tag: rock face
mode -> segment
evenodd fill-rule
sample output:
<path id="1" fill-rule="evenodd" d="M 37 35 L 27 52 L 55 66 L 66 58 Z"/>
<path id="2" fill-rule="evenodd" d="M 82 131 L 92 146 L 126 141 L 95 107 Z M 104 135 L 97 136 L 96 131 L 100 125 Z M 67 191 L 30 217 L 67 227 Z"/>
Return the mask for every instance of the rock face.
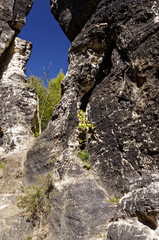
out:
<path id="1" fill-rule="evenodd" d="M 14 38 L 20 31 L 23 25 L 25 24 L 26 20 L 26 16 L 29 12 L 32 6 L 33 2 L 33 0 L 11 0 L 8 2 L 7 2 L 4 0 L 2 0 L 1 3 L 0 13 L 1 19 L 0 17 L 0 22 L 1 30 L 0 28 L 1 33 L 0 44 L 0 54 L 1 54 L 9 47 L 12 40 L 14 40 Z"/>
<path id="2" fill-rule="evenodd" d="M 25 0 L 20 1 L 18 0 L 4 1 L 2 0 L 0 4 L 0 26 L 1 30 L 0 41 L 0 239 L 3 240 L 7 239 L 8 240 L 12 239 L 17 240 L 24 239 L 32 233 L 32 225 L 21 216 L 21 211 L 17 206 L 18 197 L 22 194 L 21 190 L 24 185 L 24 162 L 26 159 L 26 155 L 28 150 L 33 143 L 34 139 L 31 131 L 31 127 L 36 108 L 36 97 L 35 90 L 26 84 L 25 67 L 26 63 L 29 58 L 31 51 L 31 43 L 25 41 L 18 38 L 17 36 L 21 28 L 25 23 L 25 18 L 31 7 L 33 1 Z"/>
<path id="3" fill-rule="evenodd" d="M 92 12 L 96 3 L 96 9 L 92 15 L 88 16 L 84 26 L 73 42 L 69 51 L 69 59 L 70 63 L 68 72 L 63 83 L 63 97 L 53 116 L 53 121 L 50 125 L 50 130 L 55 125 L 52 136 L 58 134 L 64 141 L 67 144 L 73 130 L 77 123 L 72 119 L 76 119 L 78 109 L 80 108 L 87 112 L 89 120 L 96 127 L 94 139 L 86 144 L 86 148 L 90 154 L 91 164 L 93 169 L 98 175 L 106 188 L 110 187 L 109 191 L 116 192 L 124 192 L 124 186 L 130 178 L 134 179 L 146 172 L 158 169 L 159 143 L 158 116 L 158 60 L 158 39 L 159 35 L 158 4 L 156 1 L 144 1 L 141 5 L 140 1 L 119 1 L 94 1 L 90 10 Z M 60 1 L 52 1 L 52 11 L 56 13 L 61 25 L 68 29 L 69 21 L 63 20 L 60 16 L 66 9 L 70 9 L 74 14 L 71 19 L 75 26 L 74 16 L 78 16 L 79 12 L 73 6 L 74 1 L 66 1 L 62 6 Z M 61 126 L 57 127 L 61 118 Z M 84 8 L 89 12 L 86 4 Z M 49 127 L 45 134 L 48 135 Z M 65 100 L 69 98 L 69 102 Z"/>
<path id="4" fill-rule="evenodd" d="M 51 0 L 51 9 L 62 28 L 72 43 L 69 52 L 69 69 L 62 83 L 62 98 L 60 102 L 55 108 L 52 118 L 47 128 L 36 141 L 29 151 L 25 150 L 28 159 L 23 158 L 23 164 L 25 160 L 25 171 L 22 164 L 21 169 L 25 185 L 40 185 L 49 175 L 53 179 L 54 185 L 47 194 L 47 199 L 50 207 L 46 218 L 42 214 L 40 224 L 27 225 L 30 236 L 35 240 L 39 239 L 56 240 L 107 240 L 131 240 L 144 239 L 155 240 L 159 238 L 158 221 L 158 191 L 159 127 L 158 119 L 159 115 L 159 71 L 158 67 L 159 57 L 159 1 L 119 0 L 114 1 L 104 0 L 94 0 L 88 1 L 76 0 Z M 35 96 L 26 84 L 21 83 L 24 87 L 20 94 L 31 101 L 28 107 L 30 114 L 23 118 L 27 130 L 32 118 Z M 0 144 L 6 145 L 5 132 L 8 127 L 7 123 L 1 120 L 0 135 Z M 9 66 L 6 73 L 2 68 L 1 74 L 2 82 L 2 90 L 5 86 L 6 75 L 12 80 L 15 75 L 11 73 Z M 13 136 L 13 120 L 9 126 L 11 139 L 19 138 L 20 132 Z M 28 53 L 29 43 L 25 43 L 25 54 L 21 57 L 22 69 L 24 68 L 23 61 Z M 15 49 L 23 49 L 23 44 L 17 44 L 21 40 L 16 39 L 14 43 Z M 12 238 L 8 229 L 7 237 L 2 239 L 19 239 L 22 235 Z M 82 120 L 78 115 L 80 109 L 86 113 Z M 124 196 L 117 207 L 117 200 L 119 196 Z M 9 61 L 13 62 L 16 56 L 13 53 Z M 3 173 L 2 177 L 3 187 L 6 181 Z M 80 127 L 80 121 L 83 121 L 84 126 Z M 7 118 L 7 114 L 3 114 L 3 119 Z M 6 51 L 10 56 L 10 52 L 6 47 Z M 18 209 L 13 213 L 18 215 Z M 20 115 L 23 111 L 20 106 Z M 11 156 L 12 161 L 16 156 Z M 20 76 L 24 76 L 20 70 Z M 22 229 L 21 223 L 18 229 Z M 3 214 L 2 220 L 6 219 Z M 12 223 L 15 227 L 17 222 Z M 19 148 L 19 157 L 21 153 Z"/>
<path id="5" fill-rule="evenodd" d="M 158 70 L 158 42 L 159 34 L 158 1 L 140 1 L 136 0 L 128 1 L 95 1 L 90 5 L 85 1 L 52 1 L 52 11 L 67 35 L 73 41 L 69 51 L 69 68 L 62 85 L 63 97 L 55 109 L 52 120 L 46 130 L 39 138 L 34 146 L 28 153 L 26 164 L 26 175 L 29 183 L 34 183 L 39 175 L 44 176 L 48 171 L 52 173 L 56 189 L 50 195 L 51 204 L 50 217 L 50 230 L 48 239 L 114 239 L 136 239 L 140 238 L 157 239 L 158 233 L 146 224 L 147 220 L 156 217 L 158 209 L 157 203 L 153 214 L 148 212 L 143 213 L 144 209 L 150 208 L 158 193 L 152 189 L 153 197 L 147 203 L 145 195 L 141 196 L 143 202 L 140 207 L 140 193 L 136 208 L 130 218 L 128 208 L 124 209 L 124 199 L 120 212 L 125 211 L 127 217 L 124 221 L 122 215 L 117 218 L 113 217 L 116 206 L 112 204 L 110 209 L 109 203 L 112 196 L 117 197 L 129 192 L 128 188 L 129 182 L 158 170 L 159 145 L 158 110 L 159 97 Z M 95 128 L 91 135 L 88 131 L 85 135 L 84 143 L 81 147 L 78 140 L 79 134 L 77 114 L 80 108 L 86 112 L 86 117 Z M 77 156 L 79 149 L 89 152 L 90 171 L 82 169 L 84 164 Z M 82 13 L 76 8 L 80 3 L 83 9 Z M 129 200 L 133 206 L 133 196 Z M 135 224 L 136 219 L 139 219 L 139 223 Z M 136 194 L 137 190 L 130 194 Z M 128 226 L 127 221 L 132 223 Z M 84 16 L 79 19 L 79 15 Z"/>
<path id="6" fill-rule="evenodd" d="M 73 41 L 76 36 L 81 32 L 81 30 L 84 26 L 84 25 L 94 12 L 96 10 L 97 4 L 101 1 L 99 0 L 87 0 L 83 1 L 81 0 L 74 1 L 70 0 L 64 1 L 66 0 L 56 1 L 52 0 L 50 1 L 51 5 L 51 10 L 57 20 L 65 33 L 70 40 L 71 41 Z"/>
<path id="7" fill-rule="evenodd" d="M 31 51 L 31 43 L 27 42 L 16 37 L 25 23 L 25 18 L 31 7 L 33 2 L 31 1 L 26 1 L 11 1 L 8 3 L 2 0 L 0 13 L 1 19 L 1 27 L 0 50 L 1 55 L 0 56 L 0 101 L 1 112 L 0 117 L 0 154 L 10 152 L 12 149 L 13 153 L 19 149 L 24 149 L 25 147 L 26 140 L 30 138 L 32 134 L 30 129 L 32 119 L 33 119 L 36 107 L 36 98 L 35 91 L 31 87 L 26 84 L 25 67 L 26 63 L 29 58 Z"/>
<path id="8" fill-rule="evenodd" d="M 126 240 L 131 239 L 133 240 L 138 239 L 147 239 L 145 240 L 151 239 L 155 240 L 159 239 L 158 216 L 159 203 L 158 201 L 159 191 L 158 174 L 152 174 L 154 175 L 149 175 L 145 177 L 141 178 L 130 184 L 129 193 L 122 198 L 119 205 L 114 218 L 114 222 L 109 227 L 107 239 L 111 240 L 111 239 L 115 240 L 120 239 Z"/>
<path id="9" fill-rule="evenodd" d="M 24 149 L 28 139 L 30 141 L 32 135 L 31 130 L 31 123 L 34 116 L 35 111 L 36 107 L 36 99 L 35 90 L 26 83 L 26 77 L 24 73 L 26 63 L 30 55 L 31 49 L 31 44 L 25 41 L 15 37 L 14 43 L 9 52 L 6 61 L 4 61 L 1 70 L 0 95 L 1 100 L 2 99 L 0 104 L 1 108 L 0 124 L 1 134 L 1 141 L 0 152 L 4 154 L 11 151 L 13 152 L 18 151 Z"/>

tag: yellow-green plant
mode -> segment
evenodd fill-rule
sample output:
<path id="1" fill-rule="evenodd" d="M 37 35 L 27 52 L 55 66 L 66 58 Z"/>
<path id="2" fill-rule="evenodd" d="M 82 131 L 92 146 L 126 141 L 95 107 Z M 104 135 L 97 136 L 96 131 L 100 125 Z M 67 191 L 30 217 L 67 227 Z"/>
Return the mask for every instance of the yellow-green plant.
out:
<path id="1" fill-rule="evenodd" d="M 110 202 L 111 202 L 117 205 L 118 205 L 119 201 L 121 197 L 122 196 L 116 196 L 111 198 L 107 201 Z"/>
<path id="2" fill-rule="evenodd" d="M 83 110 L 79 110 L 78 114 L 77 115 L 79 122 L 77 127 L 78 131 L 78 136 L 77 138 L 79 142 L 81 148 L 84 149 L 85 144 L 86 140 L 86 138 L 87 134 L 88 134 L 92 135 L 94 131 L 95 128 L 92 123 L 89 122 L 85 115 L 85 112 Z"/>
<path id="3" fill-rule="evenodd" d="M 86 168 L 84 169 L 89 170 L 91 166 L 90 165 L 88 162 L 89 160 L 89 155 L 88 150 L 85 152 L 80 150 L 80 152 L 79 150 L 77 156 L 82 159 L 84 164 L 83 163 L 83 168 Z"/>
<path id="4" fill-rule="evenodd" d="M 78 127 L 77 128 L 81 131 L 86 131 L 88 132 L 95 129 L 95 128 L 92 123 L 89 122 L 85 115 L 85 112 L 83 110 L 79 110 L 77 117 L 78 117 L 79 121 Z"/>
<path id="5" fill-rule="evenodd" d="M 1 161 L 0 162 L 0 169 L 3 169 L 4 167 Z"/>
<path id="6" fill-rule="evenodd" d="M 86 152 L 82 151 L 78 151 L 77 157 L 78 156 L 80 158 L 85 162 L 87 162 L 89 157 L 88 149 Z"/>
<path id="7" fill-rule="evenodd" d="M 33 238 L 31 236 L 27 236 L 27 240 L 31 240 Z"/>

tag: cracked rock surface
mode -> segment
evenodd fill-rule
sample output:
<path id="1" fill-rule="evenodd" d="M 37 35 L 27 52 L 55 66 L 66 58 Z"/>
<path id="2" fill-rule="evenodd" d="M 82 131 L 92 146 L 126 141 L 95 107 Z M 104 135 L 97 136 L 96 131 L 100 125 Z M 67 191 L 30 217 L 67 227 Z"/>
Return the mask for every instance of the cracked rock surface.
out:
<path id="1" fill-rule="evenodd" d="M 109 226 L 108 235 L 107 239 L 111 240 L 111 239 L 115 240 L 120 239 L 126 240 L 130 239 L 134 240 L 139 239 L 153 240 L 157 240 L 159 237 L 158 218 L 159 218 L 158 214 L 159 204 L 158 200 L 159 194 L 159 177 L 158 173 L 156 174 L 148 175 L 144 177 L 138 179 L 132 183 L 130 183 L 129 193 L 124 196 L 120 201 L 114 218 L 114 222 Z"/>
<path id="2" fill-rule="evenodd" d="M 93 0 L 89 1 L 75 0 L 51 0 L 51 11 L 68 37 L 72 42 L 69 52 L 69 67 L 64 80 L 62 82 L 62 97 L 55 109 L 51 120 L 45 131 L 30 145 L 22 164 L 22 178 L 25 185 L 38 185 L 40 181 L 44 181 L 49 174 L 53 179 L 54 187 L 49 193 L 48 197 L 49 205 L 49 212 L 47 218 L 43 215 L 40 225 L 28 226 L 30 236 L 35 240 L 43 239 L 52 240 L 131 240 L 143 239 L 150 240 L 155 240 L 159 239 L 158 224 L 158 191 L 159 127 L 159 70 L 158 66 L 159 58 L 159 2 L 152 0 L 113 0 Z M 6 49 L 8 40 L 6 40 L 2 56 L 5 60 L 1 72 L 1 85 L 4 90 L 7 79 L 7 84 L 11 84 L 8 90 L 12 92 L 5 97 L 6 89 L 2 93 L 6 99 L 15 95 L 14 100 L 23 97 L 26 101 L 30 101 L 27 107 L 23 104 L 17 105 L 27 130 L 34 115 L 35 94 L 25 83 L 25 78 L 23 73 L 25 57 L 29 56 L 29 43 L 23 42 L 16 38 L 10 48 Z M 86 113 L 85 117 L 94 127 L 82 135 L 83 144 L 79 143 L 79 132 L 77 115 L 80 109 Z M 4 112 L 3 117 L 4 121 L 0 119 L 0 142 L 1 146 L 8 144 L 5 138 L 8 126 L 13 126 L 13 118 L 9 124 L 4 120 L 10 115 Z M 17 65 L 11 70 L 9 65 L 20 51 L 21 66 L 17 77 L 15 73 Z M 20 12 L 16 17 L 21 16 L 18 21 L 26 14 L 30 1 L 24 1 L 28 2 L 21 8 L 21 4 L 17 5 Z M 87 168 L 82 160 L 77 156 L 79 151 L 88 151 Z M 0 173 L 2 185 L 1 189 L 4 190 L 5 169 Z M 14 135 L 15 142 L 24 142 L 25 137 L 19 141 L 20 131 Z M 23 86 L 23 91 L 13 92 L 16 77 L 16 86 Z M 14 23 L 11 31 L 10 36 L 16 28 Z M 12 110 L 12 100 L 8 99 L 9 104 Z M 17 50 L 13 55 L 13 45 Z M 122 197 L 117 206 L 117 198 Z M 22 49 L 25 44 L 25 55 Z M 9 139 L 14 138 L 12 133 Z M 12 57 L 8 58 L 4 53 Z M 6 65 L 8 71 L 4 70 Z M 9 7 L 13 9 L 13 4 Z"/>
<path id="3" fill-rule="evenodd" d="M 2 157 L 11 151 L 14 152 L 25 149 L 26 141 L 30 139 L 32 135 L 31 130 L 31 123 L 34 116 L 35 111 L 36 107 L 36 95 L 34 90 L 30 86 L 26 84 L 25 66 L 30 56 L 32 44 L 16 37 L 20 31 L 22 27 L 26 22 L 26 16 L 31 8 L 33 1 L 29 0 L 21 0 L 23 1 L 16 0 L 12 0 L 7 2 L 3 0 L 0 4 L 0 20 L 1 24 L 0 47 L 0 104 L 1 111 L 0 116 L 0 156 Z"/>
<path id="4" fill-rule="evenodd" d="M 18 199 L 22 193 L 22 189 L 24 185 L 24 164 L 28 150 L 34 142 L 34 138 L 31 129 L 31 127 L 36 108 L 36 95 L 35 90 L 26 83 L 25 66 L 30 56 L 32 43 L 19 39 L 17 36 L 26 21 L 26 17 L 31 7 L 33 2 L 29 0 L 23 0 L 21 1 L 17 0 L 3 1 L 0 2 L 0 240 L 15 240 L 26 239 L 29 234 L 32 234 L 32 225 L 22 216 L 21 211 L 17 206 Z"/>
<path id="5" fill-rule="evenodd" d="M 69 52 L 69 69 L 62 83 L 62 90 L 63 96 L 60 102 L 56 107 L 51 121 L 46 130 L 40 137 L 29 153 L 26 163 L 26 175 L 29 182 L 35 182 L 35 176 L 44 175 L 50 170 L 50 159 L 53 163 L 52 171 L 57 192 L 53 193 L 52 202 L 54 207 L 51 211 L 50 216 L 51 231 L 48 239 L 112 239 L 138 239 L 156 239 L 158 235 L 153 229 L 144 224 L 151 216 L 143 215 L 142 210 L 136 210 L 127 222 L 120 217 L 110 225 L 115 210 L 105 207 L 101 204 L 104 193 L 106 201 L 102 204 L 107 204 L 112 196 L 117 197 L 128 192 L 129 182 L 158 170 L 159 144 L 158 112 L 159 80 L 158 65 L 159 57 L 158 46 L 159 34 L 158 1 L 140 1 L 136 0 L 126 1 L 117 0 L 113 1 L 94 1 L 90 7 L 87 2 L 75 1 L 55 1 L 51 0 L 51 9 L 69 39 L 73 40 Z M 90 170 L 81 170 L 83 163 L 77 156 L 80 146 L 77 139 L 78 132 L 77 127 L 78 123 L 77 114 L 80 108 L 85 111 L 88 119 L 95 127 L 92 137 L 86 136 L 84 149 L 89 151 L 89 158 Z M 145 198 L 141 196 L 144 208 L 148 204 L 149 209 L 158 193 L 154 192 L 154 197 L 147 203 Z M 96 199 L 102 207 L 103 215 L 102 220 L 99 216 L 100 208 L 96 212 Z M 76 7 L 79 3 L 84 6 L 82 14 L 86 17 L 78 18 L 80 12 Z M 99 220 L 88 221 L 90 211 L 93 220 L 95 215 Z M 87 216 L 87 226 L 83 227 L 84 220 L 82 216 Z M 70 168 L 74 169 L 75 177 L 70 176 Z M 140 208 L 140 196 L 139 194 L 136 209 Z M 98 199 L 94 191 L 101 192 Z M 83 172 L 87 171 L 89 182 Z M 158 210 L 158 204 L 156 207 L 153 218 Z M 82 197 L 81 201 L 78 200 L 80 192 Z M 136 225 L 134 218 L 139 220 Z M 127 207 L 125 214 L 129 215 Z M 103 229 L 103 219 L 106 223 Z M 82 19 L 83 23 L 76 23 Z M 91 191 L 92 198 L 88 198 Z M 80 168 L 80 181 L 78 173 Z M 98 185 L 93 185 L 95 180 Z"/>

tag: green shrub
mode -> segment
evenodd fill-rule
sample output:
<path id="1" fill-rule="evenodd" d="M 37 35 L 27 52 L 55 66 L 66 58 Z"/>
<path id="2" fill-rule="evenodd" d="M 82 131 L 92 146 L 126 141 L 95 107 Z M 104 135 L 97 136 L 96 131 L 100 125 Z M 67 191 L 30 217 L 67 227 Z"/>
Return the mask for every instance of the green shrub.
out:
<path id="1" fill-rule="evenodd" d="M 77 157 L 78 156 L 80 158 L 85 162 L 87 162 L 89 157 L 88 149 L 86 152 L 82 151 L 78 151 Z"/>
<path id="2" fill-rule="evenodd" d="M 80 159 L 81 157 L 81 161 L 82 160 L 84 164 L 83 163 L 83 168 L 86 168 L 84 169 L 89 170 L 91 168 L 90 164 L 88 164 L 89 159 L 89 155 L 88 150 L 85 152 L 80 150 L 80 152 L 79 150 L 77 155 Z"/>
<path id="3" fill-rule="evenodd" d="M 34 217 L 38 215 L 38 214 L 42 209 L 43 207 L 44 195 L 45 197 L 44 192 L 41 187 L 40 189 L 38 186 L 32 186 L 34 187 L 29 187 L 25 190 L 25 194 L 24 196 L 20 196 L 20 201 L 18 203 L 18 207 L 26 209 L 25 210 L 27 214 L 28 212 L 30 216 L 34 218 Z"/>
<path id="4" fill-rule="evenodd" d="M 19 201 L 17 205 L 19 208 L 23 208 L 24 209 L 27 216 L 28 216 L 28 220 L 38 219 L 41 213 L 47 211 L 49 194 L 53 189 L 53 186 L 51 174 L 48 174 L 46 177 L 44 185 L 40 187 L 38 186 L 34 186 L 30 187 L 30 186 L 23 190 L 24 194 L 24 195 L 19 197 Z"/>
<path id="5" fill-rule="evenodd" d="M 85 116 L 85 112 L 83 110 L 79 110 L 78 115 L 77 113 L 78 120 L 79 118 L 79 123 L 77 127 L 79 130 L 80 131 L 86 131 L 88 132 L 95 129 L 96 128 L 92 125 L 94 124 L 91 124 Z"/>
<path id="6" fill-rule="evenodd" d="M 91 136 L 94 132 L 95 127 L 94 127 L 92 123 L 89 122 L 85 115 L 85 112 L 83 110 L 79 110 L 78 114 L 77 115 L 79 122 L 78 126 L 77 127 L 78 131 L 78 135 L 77 139 L 79 142 L 81 150 L 82 149 L 84 149 L 87 135 L 89 134 Z"/>
<path id="7" fill-rule="evenodd" d="M 121 199 L 121 196 L 116 196 L 111 198 L 107 201 L 110 202 L 111 202 L 115 204 L 118 204 L 120 199 Z"/>

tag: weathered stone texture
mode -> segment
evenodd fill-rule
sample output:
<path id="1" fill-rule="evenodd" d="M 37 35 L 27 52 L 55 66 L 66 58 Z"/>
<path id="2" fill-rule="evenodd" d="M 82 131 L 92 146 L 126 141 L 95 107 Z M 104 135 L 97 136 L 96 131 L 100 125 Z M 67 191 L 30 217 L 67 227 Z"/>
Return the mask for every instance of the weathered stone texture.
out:
<path id="1" fill-rule="evenodd" d="M 69 68 L 62 85 L 63 96 L 59 104 L 55 109 L 52 120 L 44 134 L 39 139 L 43 142 L 47 141 L 46 146 L 54 144 L 54 148 L 46 154 L 46 161 L 40 161 L 40 157 L 35 157 L 37 162 L 41 162 L 41 167 L 38 171 L 32 159 L 34 152 L 28 154 L 28 167 L 30 164 L 30 169 L 37 174 L 42 171 L 43 167 L 49 159 L 49 155 L 53 157 L 52 152 L 58 156 L 62 149 L 67 149 L 71 136 L 74 135 L 75 147 L 75 153 L 78 143 L 75 136 L 76 132 L 75 127 L 77 124 L 77 113 L 79 108 L 86 110 L 89 120 L 93 123 L 96 128 L 93 140 L 88 142 L 86 146 L 90 154 L 92 168 L 100 179 L 104 188 L 109 189 L 111 194 L 120 192 L 124 192 L 125 185 L 127 184 L 129 179 L 133 179 L 141 175 L 146 172 L 158 169 L 159 140 L 158 121 L 158 36 L 159 24 L 157 18 L 158 14 L 157 10 L 158 2 L 154 1 L 140 1 L 136 0 L 126 1 L 104 1 L 96 2 L 96 9 L 92 15 L 87 17 L 86 24 L 73 42 L 69 51 Z M 70 2 L 66 0 L 62 8 L 57 0 L 52 7 L 52 11 L 58 14 L 68 7 L 70 7 Z M 59 171 L 64 173 L 66 165 L 58 162 L 57 166 Z M 75 7 L 74 12 L 74 16 L 78 16 L 78 12 Z M 62 24 L 67 27 L 67 24 L 64 19 Z"/>
<path id="2" fill-rule="evenodd" d="M 30 140 L 32 135 L 31 130 L 31 123 L 33 119 L 36 108 L 36 99 L 35 90 L 30 86 L 26 82 L 25 69 L 25 65 L 30 55 L 31 51 L 31 43 L 25 41 L 15 37 L 15 40 L 8 54 L 5 58 L 5 60 L 1 66 L 1 70 L 0 75 L 1 75 L 0 86 L 0 96 L 1 100 L 0 104 L 1 108 L 0 123 L 2 135 L 1 140 L 1 148 L 0 146 L 1 155 L 10 151 L 15 151 L 24 149 L 27 142 L 25 141 Z"/>
<path id="3" fill-rule="evenodd" d="M 46 130 L 40 137 L 29 153 L 26 163 L 26 175 L 29 182 L 33 183 L 39 174 L 43 176 L 50 170 L 53 174 L 56 190 L 50 195 L 52 204 L 50 215 L 50 234 L 47 239 L 114 239 L 135 239 L 140 238 L 155 239 L 156 233 L 151 229 L 142 225 L 141 221 L 136 223 L 131 217 L 125 224 L 124 219 L 115 220 L 109 228 L 108 237 L 106 237 L 107 228 L 112 216 L 112 209 L 107 206 L 111 196 L 120 195 L 127 191 L 128 182 L 149 172 L 158 170 L 159 144 L 158 119 L 158 85 L 158 36 L 159 24 L 157 7 L 159 2 L 153 1 L 140 1 L 136 0 L 126 1 L 93 1 L 92 7 L 87 7 L 87 1 L 78 1 L 76 7 L 80 3 L 83 9 L 82 13 L 74 7 L 75 1 L 52 1 L 52 11 L 67 35 L 73 41 L 69 51 L 69 68 L 62 85 L 63 96 L 60 102 L 56 107 L 50 123 Z M 77 131 L 76 127 L 78 123 L 77 114 L 79 109 L 85 110 L 90 121 L 96 127 L 93 138 L 87 138 L 85 150 L 88 150 L 91 167 L 90 171 L 82 170 L 82 161 L 76 157 L 79 149 L 79 144 L 77 140 Z M 70 173 L 70 168 L 75 169 L 73 179 Z M 77 19 L 84 19 L 77 28 Z M 136 209 L 140 208 L 140 194 Z M 79 14 L 85 14 L 83 18 L 79 18 Z M 133 217 L 138 218 L 136 210 Z M 153 197 L 148 204 L 152 205 Z M 128 229 L 133 229 L 133 235 Z M 127 208 L 125 213 L 129 215 Z"/>
<path id="4" fill-rule="evenodd" d="M 71 165 L 60 184 L 55 185 L 57 189 L 50 194 L 50 198 L 52 209 L 50 213 L 50 233 L 48 239 L 56 239 L 58 240 L 63 239 L 67 240 L 71 239 L 76 240 L 81 239 L 85 240 L 90 239 L 105 239 L 107 230 L 107 223 L 112 219 L 114 212 L 116 208 L 112 203 L 107 202 L 108 197 L 107 192 L 103 190 L 89 174 L 88 172 L 84 170 L 80 167 L 79 164 L 80 163 Z"/>
<path id="5" fill-rule="evenodd" d="M 62 85 L 63 96 L 60 103 L 55 109 L 52 120 L 46 130 L 39 139 L 39 143 L 43 142 L 43 147 L 51 149 L 40 158 L 38 154 L 38 142 L 28 154 L 26 173 L 31 182 L 31 176 L 45 173 L 50 158 L 55 158 L 53 173 L 56 185 L 67 177 L 69 182 L 68 169 L 76 163 L 76 157 L 79 147 L 77 139 L 77 113 L 80 108 L 86 111 L 89 121 L 96 127 L 94 137 L 88 140 L 85 149 L 88 149 L 91 169 L 88 174 L 98 181 L 98 186 L 108 196 L 106 202 L 111 196 L 120 195 L 126 192 L 129 181 L 149 172 L 158 170 L 159 144 L 158 115 L 159 103 L 158 99 L 159 93 L 158 76 L 158 44 L 159 40 L 158 1 L 140 1 L 136 0 L 126 1 L 94 1 L 93 7 L 88 9 L 87 2 L 82 13 L 88 12 L 87 16 L 77 32 L 76 27 L 76 17 L 81 12 L 74 8 L 75 1 L 65 1 L 62 5 L 61 1 L 52 1 L 52 11 L 69 38 L 74 39 L 69 51 L 69 68 Z M 71 231 L 68 223 L 63 220 L 73 212 L 72 219 L 76 221 L 76 213 L 81 212 L 81 206 L 73 196 L 78 196 L 74 191 L 70 200 L 72 204 L 71 208 L 66 208 L 63 214 L 63 206 L 67 206 L 67 201 L 63 200 L 63 191 L 68 198 L 68 189 L 74 189 L 74 184 L 69 183 L 58 194 L 58 199 L 54 199 L 57 205 L 61 208 L 50 212 L 50 224 L 54 226 L 51 230 L 53 235 L 62 233 L 61 239 L 95 239 L 107 239 L 104 235 L 100 236 L 85 233 L 85 229 L 81 230 L 78 225 L 72 225 Z M 122 227 L 119 233 L 118 228 L 113 235 L 113 226 L 118 226 L 116 222 L 109 229 L 109 239 L 133 239 L 140 238 L 155 239 L 155 234 L 147 228 L 137 225 Z M 83 176 L 81 182 L 87 192 L 87 184 Z M 103 222 L 97 221 L 96 229 L 101 228 Z M 77 214 L 82 227 L 83 215 Z M 126 234 L 132 226 L 134 234 Z M 105 230 L 110 220 L 105 220 Z M 68 31 L 74 27 L 73 35 Z M 90 191 L 94 190 L 94 185 L 90 185 Z M 95 205 L 88 204 L 91 210 Z M 79 238 L 77 232 L 83 231 Z M 93 203 L 96 197 L 92 194 Z M 110 215 L 110 209 L 107 209 L 107 214 Z M 95 12 L 89 17 L 90 11 Z M 82 188 L 78 184 L 79 189 L 82 193 Z M 53 221 L 55 215 L 57 222 Z M 78 178 L 76 176 L 75 184 Z"/>
<path id="6" fill-rule="evenodd" d="M 34 139 L 31 130 L 32 120 L 33 120 L 36 108 L 36 95 L 35 90 L 26 83 L 25 68 L 26 63 L 29 58 L 31 51 L 31 43 L 27 42 L 16 37 L 25 23 L 25 18 L 33 2 L 29 0 L 15 1 L 0 1 L 0 80 L 0 240 L 15 240 L 26 239 L 32 232 L 32 224 L 25 219 L 21 214 L 21 210 L 17 206 L 18 197 L 22 194 L 22 188 L 24 184 L 24 164 L 27 152 L 33 143 Z"/>
<path id="7" fill-rule="evenodd" d="M 3 166 L 3 170 L 2 174 L 0 178 L 0 240 L 13 240 L 26 239 L 30 235 L 31 235 L 33 231 L 32 224 L 25 219 L 23 215 L 23 209 L 17 208 L 17 204 L 20 200 L 19 196 L 22 196 L 22 189 L 24 185 L 24 162 L 26 159 L 27 149 L 20 152 L 22 153 L 13 154 L 9 156 L 5 157 L 7 155 L 3 153 L 3 161 L 1 161 Z M 27 147 L 28 148 L 33 144 L 31 140 Z"/>
<path id="8" fill-rule="evenodd" d="M 82 1 L 84 0 L 78 0 L 74 1 L 70 0 L 64 1 L 66 0 L 52 0 L 50 1 L 51 5 L 51 10 L 57 20 L 65 33 L 70 40 L 71 41 L 73 41 L 75 37 L 79 34 L 84 25 L 94 12 L 98 3 L 101 1 L 99 0 L 88 0 Z"/>
<path id="9" fill-rule="evenodd" d="M 1 36 L 0 39 L 0 100 L 1 98 L 0 104 L 1 108 L 0 119 L 0 153 L 2 158 L 2 153 L 16 150 L 25 148 L 26 142 L 31 136 L 31 122 L 34 116 L 36 105 L 36 98 L 34 90 L 26 84 L 25 67 L 26 63 L 29 58 L 31 51 L 31 43 L 27 42 L 16 37 L 19 32 L 26 21 L 26 17 L 31 7 L 33 2 L 32 0 L 14 1 L 2 1 L 0 5 Z"/>
<path id="10" fill-rule="evenodd" d="M 25 184 L 37 184 L 50 173 L 54 181 L 54 190 L 49 194 L 50 208 L 48 224 L 49 231 L 46 240 L 103 240 L 107 239 L 112 240 L 145 239 L 154 240 L 158 239 L 158 191 L 159 127 L 158 123 L 159 111 L 159 70 L 158 66 L 159 58 L 159 18 L 159 1 L 149 0 L 121 0 L 79 1 L 75 0 L 69 1 L 51 0 L 51 9 L 69 39 L 73 41 L 69 51 L 69 68 L 62 85 L 62 98 L 60 102 L 55 108 L 52 118 L 48 126 L 28 152 L 25 164 Z M 10 81 L 9 95 L 2 91 L 7 100 L 19 94 L 14 106 L 19 106 L 21 117 L 25 104 L 19 105 L 19 96 L 25 95 L 27 99 L 32 99 L 29 106 L 24 108 L 32 112 L 29 116 L 26 110 L 24 117 L 27 128 L 32 116 L 35 97 L 33 91 L 28 95 L 30 91 L 25 83 L 17 82 L 15 86 L 25 86 L 22 90 L 14 91 L 13 79 L 20 79 L 25 82 L 25 78 L 23 73 L 25 57 L 21 54 L 21 70 L 18 77 L 14 76 L 17 67 L 16 63 L 13 70 L 8 67 L 16 57 L 12 48 L 7 52 L 13 56 L 4 60 L 7 66 L 7 71 L 1 73 L 4 88 L 6 76 Z M 95 127 L 94 133 L 86 137 L 83 149 L 89 151 L 89 163 L 91 167 L 89 171 L 83 168 L 83 162 L 77 156 L 80 146 L 77 138 L 78 132 L 77 128 L 78 123 L 77 114 L 80 109 L 84 110 L 88 119 Z M 14 118 L 10 122 L 0 125 L 0 145 L 2 145 L 6 135 L 4 131 L 9 126 L 13 126 Z M 110 202 L 111 196 L 115 197 L 126 194 L 120 201 L 116 211 L 116 205 Z M 31 236 L 36 240 L 40 237 L 34 229 Z M 24 55 L 28 54 L 29 43 L 20 42 L 26 46 L 26 51 Z M 41 226 L 40 231 L 44 228 L 45 224 Z M 3 181 L 2 188 L 3 190 L 5 181 Z M 151 174 L 155 171 L 156 175 Z"/>
<path id="11" fill-rule="evenodd" d="M 119 239 L 128 240 L 130 239 L 135 240 L 137 239 L 156 240 L 159 238 L 158 217 L 159 201 L 158 203 L 159 191 L 159 182 L 158 174 L 152 174 L 154 175 L 149 175 L 145 177 L 137 179 L 136 181 L 130 184 L 129 193 L 124 196 L 121 200 L 114 218 L 114 222 L 109 226 L 108 235 L 107 239 L 111 240 L 111 239 L 115 240 Z"/>
<path id="12" fill-rule="evenodd" d="M 31 8 L 33 3 L 33 0 L 8 0 L 10 1 L 1 0 L 0 7 L 0 31 L 1 35 L 0 40 L 0 54 L 2 54 L 5 50 L 9 46 L 11 42 L 14 38 L 20 31 L 22 27 L 26 22 L 26 16 Z"/>

